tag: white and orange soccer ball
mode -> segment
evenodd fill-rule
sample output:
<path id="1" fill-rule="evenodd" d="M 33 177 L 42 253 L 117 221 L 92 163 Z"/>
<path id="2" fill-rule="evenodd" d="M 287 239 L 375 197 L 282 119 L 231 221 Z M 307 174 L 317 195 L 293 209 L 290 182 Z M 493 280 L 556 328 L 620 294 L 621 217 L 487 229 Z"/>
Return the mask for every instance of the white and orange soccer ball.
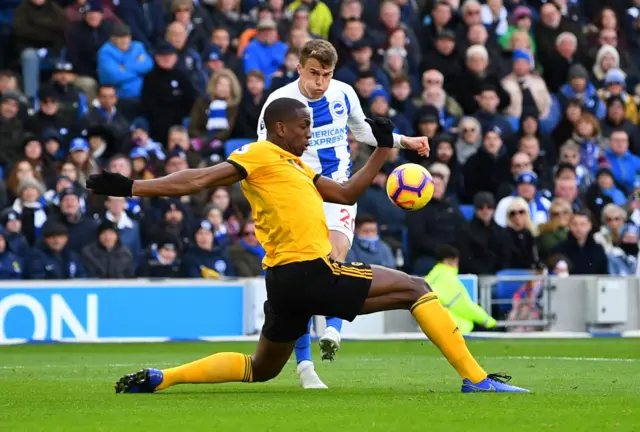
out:
<path id="1" fill-rule="evenodd" d="M 409 211 L 417 210 L 422 208 L 431 200 L 434 190 L 433 178 L 427 169 L 417 164 L 408 163 L 395 168 L 388 178 L 386 187 L 388 197 L 396 206 Z"/>

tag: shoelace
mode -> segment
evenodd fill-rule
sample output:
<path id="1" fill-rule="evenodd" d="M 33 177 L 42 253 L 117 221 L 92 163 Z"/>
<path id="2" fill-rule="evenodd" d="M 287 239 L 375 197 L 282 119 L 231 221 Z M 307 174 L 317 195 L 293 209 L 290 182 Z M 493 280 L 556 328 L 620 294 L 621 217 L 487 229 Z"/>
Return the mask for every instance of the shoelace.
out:
<path id="1" fill-rule="evenodd" d="M 488 374 L 488 378 L 497 381 L 501 383 L 505 383 L 509 382 L 512 378 L 513 377 L 500 373 L 495 373 L 491 374 Z"/>

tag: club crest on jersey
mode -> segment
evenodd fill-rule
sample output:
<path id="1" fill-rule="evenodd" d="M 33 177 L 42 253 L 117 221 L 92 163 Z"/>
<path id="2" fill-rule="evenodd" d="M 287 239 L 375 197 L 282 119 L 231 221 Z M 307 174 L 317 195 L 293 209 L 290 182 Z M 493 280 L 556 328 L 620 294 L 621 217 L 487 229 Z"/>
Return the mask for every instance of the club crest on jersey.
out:
<path id="1" fill-rule="evenodd" d="M 337 101 L 333 101 L 330 105 L 330 110 L 333 116 L 333 117 L 337 117 L 341 118 L 346 116 L 347 115 L 347 111 L 345 106 L 343 102 L 338 100 Z"/>
<path id="2" fill-rule="evenodd" d="M 240 147 L 233 151 L 233 154 L 238 154 L 238 155 L 246 153 L 249 151 L 250 145 L 248 144 Z"/>

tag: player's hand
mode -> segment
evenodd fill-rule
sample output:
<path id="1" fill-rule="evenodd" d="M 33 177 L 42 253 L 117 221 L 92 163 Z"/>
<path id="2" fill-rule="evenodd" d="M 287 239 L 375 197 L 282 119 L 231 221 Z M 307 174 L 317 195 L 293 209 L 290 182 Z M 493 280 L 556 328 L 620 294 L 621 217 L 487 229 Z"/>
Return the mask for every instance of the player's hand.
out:
<path id="1" fill-rule="evenodd" d="M 416 151 L 419 155 L 424 157 L 428 157 L 430 152 L 430 148 L 428 138 L 424 136 L 420 137 L 408 137 L 404 136 L 402 142 L 403 147 L 407 149 Z"/>
<path id="2" fill-rule="evenodd" d="M 384 117 L 377 117 L 375 120 L 367 118 L 365 120 L 370 126 L 377 143 L 377 146 L 383 148 L 393 148 L 393 131 L 395 127 L 394 123 L 388 118 Z"/>
<path id="3" fill-rule="evenodd" d="M 123 197 L 128 197 L 132 196 L 133 180 L 117 173 L 112 173 L 104 170 L 101 174 L 93 175 L 90 176 L 86 183 L 86 188 L 93 190 L 94 194 Z"/>

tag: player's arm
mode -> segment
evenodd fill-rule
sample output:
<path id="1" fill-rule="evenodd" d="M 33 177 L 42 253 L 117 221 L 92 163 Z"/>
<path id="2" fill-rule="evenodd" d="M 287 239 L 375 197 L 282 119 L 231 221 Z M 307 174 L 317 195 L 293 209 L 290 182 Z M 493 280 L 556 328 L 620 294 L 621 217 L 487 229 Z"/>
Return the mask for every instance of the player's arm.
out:
<path id="1" fill-rule="evenodd" d="M 227 161 L 211 167 L 196 169 L 186 169 L 160 178 L 149 180 L 133 180 L 116 173 L 104 172 L 98 175 L 91 175 L 87 182 L 87 188 L 93 190 L 95 194 L 114 196 L 122 196 L 157 197 L 190 195 L 210 187 L 230 185 L 243 179 L 245 174 L 236 166 Z"/>
<path id="2" fill-rule="evenodd" d="M 377 146 L 377 140 L 370 126 L 366 121 L 366 117 L 363 111 L 358 98 L 353 88 L 347 86 L 345 89 L 345 95 L 351 107 L 347 123 L 349 128 L 352 132 L 356 141 L 367 144 L 371 146 Z M 422 156 L 428 156 L 429 152 L 428 139 L 424 137 L 413 138 L 393 133 L 393 147 L 415 150 Z"/>
<path id="3" fill-rule="evenodd" d="M 371 184 L 375 177 L 380 171 L 392 149 L 379 147 L 373 153 L 367 162 L 350 180 L 343 184 L 340 184 L 331 179 L 321 176 L 317 174 L 314 180 L 317 189 L 325 202 L 347 205 L 354 205 L 360 197 Z"/>

